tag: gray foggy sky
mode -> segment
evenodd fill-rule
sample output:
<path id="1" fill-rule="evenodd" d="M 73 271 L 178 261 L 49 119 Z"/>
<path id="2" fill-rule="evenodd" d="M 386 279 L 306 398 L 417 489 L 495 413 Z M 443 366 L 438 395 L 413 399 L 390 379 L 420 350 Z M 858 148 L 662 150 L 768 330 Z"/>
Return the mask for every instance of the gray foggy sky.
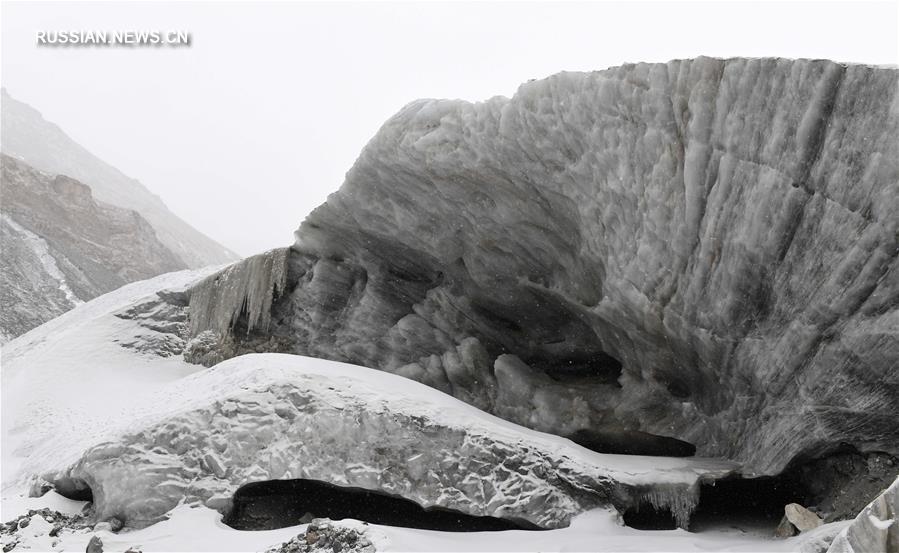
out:
<path id="1" fill-rule="evenodd" d="M 145 184 L 177 214 L 214 239 L 244 255 L 292 243 L 292 233 L 308 212 L 339 187 L 361 148 L 387 118 L 416 97 L 441 97 L 480 100 L 497 95 L 512 96 L 519 83 L 563 70 L 597 70 L 630 61 L 661 61 L 698 55 L 811 57 L 879 64 L 897 64 L 898 2 L 865 3 L 649 2 L 568 4 L 528 3 L 154 3 L 4 2 L 2 6 L 2 83 L 13 96 L 33 106 L 93 153 Z M 34 42 L 38 30 L 133 30 L 188 30 L 194 39 L 191 48 L 38 48 Z"/>

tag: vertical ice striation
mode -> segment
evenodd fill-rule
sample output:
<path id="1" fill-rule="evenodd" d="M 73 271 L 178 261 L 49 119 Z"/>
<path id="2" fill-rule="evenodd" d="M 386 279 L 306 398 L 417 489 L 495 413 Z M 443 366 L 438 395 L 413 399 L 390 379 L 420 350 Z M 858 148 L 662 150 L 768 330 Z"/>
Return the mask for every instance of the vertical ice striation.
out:
<path id="1" fill-rule="evenodd" d="M 692 515 L 699 503 L 699 487 L 698 483 L 688 487 L 672 484 L 658 483 L 641 490 L 637 503 L 637 509 L 641 505 L 650 505 L 657 511 L 669 511 L 679 528 L 687 529 Z"/>
<path id="2" fill-rule="evenodd" d="M 258 330 L 265 331 L 270 327 L 272 302 L 286 289 L 288 248 L 276 249 L 242 260 L 203 280 L 190 290 L 190 333 L 193 337 L 208 329 L 223 335 L 231 330 L 241 315 L 246 314 L 247 332 Z"/>
<path id="3" fill-rule="evenodd" d="M 894 378 L 899 341 L 899 91 L 896 69 L 815 60 L 698 58 L 659 64 L 639 63 L 588 73 L 566 72 L 522 85 L 513 97 L 478 102 L 415 100 L 386 122 L 361 153 L 341 188 L 303 222 L 291 253 L 292 280 L 277 307 L 276 350 L 346 361 L 403 374 L 532 428 L 565 436 L 591 433 L 619 443 L 639 437 L 663 453 L 671 438 L 695 447 L 699 455 L 724 457 L 745 463 L 745 475 L 778 474 L 794 459 L 822 456 L 844 442 L 860 450 L 899 454 L 899 382 Z M 217 311 L 196 316 L 225 330 L 241 310 L 242 290 L 225 290 Z M 257 336 L 232 351 L 270 351 Z M 458 347 L 468 340 L 479 352 L 462 362 Z"/>

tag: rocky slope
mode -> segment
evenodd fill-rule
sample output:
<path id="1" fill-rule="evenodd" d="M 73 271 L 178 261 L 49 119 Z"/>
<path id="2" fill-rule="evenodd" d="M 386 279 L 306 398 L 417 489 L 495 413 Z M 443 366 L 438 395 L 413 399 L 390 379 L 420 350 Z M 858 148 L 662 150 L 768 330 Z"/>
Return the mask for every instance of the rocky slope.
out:
<path id="1" fill-rule="evenodd" d="M 131 282 L 182 268 L 182 261 L 160 242 L 150 224 L 135 211 L 119 208 L 96 201 L 87 185 L 65 176 L 54 176 L 39 171 L 12 157 L 0 154 L 0 170 L 2 174 L 2 233 L 0 237 L 3 253 L 0 263 L 0 331 L 4 342 L 29 330 L 83 302 Z"/>
<path id="2" fill-rule="evenodd" d="M 206 364 L 246 351 L 282 351 L 357 363 L 416 379 L 511 421 L 578 440 L 603 452 L 637 442 L 642 452 L 719 456 L 744 463 L 746 474 L 777 474 L 791 463 L 824 456 L 842 444 L 864 452 L 899 454 L 899 384 L 896 368 L 899 355 L 899 113 L 896 70 L 815 60 L 701 58 L 660 64 L 634 64 L 592 73 L 565 73 L 523 85 L 514 96 L 476 103 L 436 100 L 415 101 L 389 120 L 365 148 L 340 190 L 303 222 L 292 248 L 248 261 L 195 287 L 191 299 L 192 332 L 203 347 L 189 348 L 189 358 Z"/>
<path id="3" fill-rule="evenodd" d="M 237 260 L 239 256 L 202 234 L 168 210 L 164 203 L 141 184 L 100 159 L 75 142 L 56 125 L 44 119 L 38 111 L 26 104 L 13 98 L 3 88 L 1 105 L 2 113 L 2 143 L 0 147 L 4 153 L 23 160 L 34 168 L 52 174 L 66 175 L 90 186 L 93 196 L 99 201 L 138 212 L 149 222 L 163 244 L 174 253 L 181 262 L 181 268 L 195 268 Z"/>

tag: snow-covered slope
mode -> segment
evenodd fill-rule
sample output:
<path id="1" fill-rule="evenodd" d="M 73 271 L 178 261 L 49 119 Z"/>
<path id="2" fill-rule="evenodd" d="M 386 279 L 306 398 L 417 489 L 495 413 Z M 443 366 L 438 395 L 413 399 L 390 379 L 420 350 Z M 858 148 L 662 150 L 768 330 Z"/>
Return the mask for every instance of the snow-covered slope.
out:
<path id="1" fill-rule="evenodd" d="M 207 275 L 212 269 L 164 274 L 152 279 L 130 284 L 79 306 L 4 345 L 2 351 L 2 405 L 3 452 L 2 467 L 4 489 L 22 475 L 20 464 L 39 466 L 45 462 L 62 463 L 76 459 L 86 441 L 101 440 L 116 428 L 128 423 L 141 409 L 141 400 L 159 386 L 196 371 L 199 367 L 185 363 L 178 357 L 165 358 L 138 354 L 116 343 L 152 332 L 127 319 L 117 318 L 114 313 L 144 298 L 155 297 L 156 291 L 185 285 Z"/>

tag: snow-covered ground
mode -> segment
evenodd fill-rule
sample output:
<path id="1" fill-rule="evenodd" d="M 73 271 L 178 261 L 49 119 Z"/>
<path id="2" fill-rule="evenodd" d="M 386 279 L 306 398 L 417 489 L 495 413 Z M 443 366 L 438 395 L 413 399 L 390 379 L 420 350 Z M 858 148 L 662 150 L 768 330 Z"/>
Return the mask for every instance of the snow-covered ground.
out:
<path id="1" fill-rule="evenodd" d="M 159 290 L 180 287 L 206 276 L 212 269 L 169 273 L 144 281 L 133 283 L 81 305 L 6 344 L 2 349 L 2 478 L 4 492 L 11 486 L 21 486 L 20 476 L 42 472 L 48 462 L 58 466 L 76 458 L 86 441 L 101 442 L 145 410 L 153 408 L 144 402 L 160 387 L 202 368 L 184 362 L 179 355 L 168 358 L 137 354 L 120 346 L 117 341 L 131 339 L 137 333 L 145 331 L 132 321 L 114 317 L 114 313 Z"/>
<path id="2" fill-rule="evenodd" d="M 0 517 L 5 522 L 31 509 L 46 507 L 64 512 L 78 512 L 82 505 L 51 492 L 40 498 L 26 498 L 27 477 L 63 468 L 74 462 L 87 447 L 117 437 L 140 421 L 154 420 L 186 406 L 185 399 L 201 400 L 220 391 L 190 385 L 211 370 L 185 363 L 180 356 L 161 357 L 124 348 L 117 342 L 132 340 L 137 332 L 150 332 L 132 321 L 113 314 L 163 289 L 180 288 L 209 274 L 210 270 L 177 272 L 126 286 L 83 305 L 9 343 L 2 351 L 2 499 Z M 486 533 L 451 533 L 369 525 L 370 536 L 381 551 L 787 551 L 798 549 L 805 537 L 780 540 L 732 529 L 691 534 L 685 531 L 641 531 L 622 526 L 613 511 L 595 510 L 576 516 L 568 528 L 541 532 L 520 530 Z M 243 364 L 264 362 L 274 371 L 302 371 L 305 375 L 344 380 L 359 396 L 409 403 L 409 409 L 451 423 L 461 420 L 493 433 L 520 438 L 547 448 L 563 449 L 575 458 L 601 466 L 616 478 L 634 484 L 663 481 L 692 482 L 703 472 L 728 471 L 727 463 L 705 460 L 603 455 L 582 448 L 562 438 L 531 431 L 482 412 L 447 395 L 394 375 L 335 362 L 268 354 L 229 361 L 229 374 L 240 373 Z M 269 531 L 238 531 L 222 524 L 220 513 L 199 505 L 181 505 L 173 510 L 169 519 L 143 529 L 118 533 L 82 531 L 64 532 L 55 539 L 40 532 L 46 525 L 34 519 L 28 538 L 20 542 L 18 549 L 83 551 L 94 532 L 103 540 L 105 551 L 122 551 L 135 545 L 145 551 L 259 551 L 287 540 L 303 530 L 302 526 Z M 222 376 L 221 385 L 234 386 L 233 378 Z M 258 373 L 247 369 L 248 377 Z"/>
<path id="3" fill-rule="evenodd" d="M 600 509 L 585 513 L 575 518 L 568 528 L 545 531 L 510 530 L 499 532 L 454 533 L 371 525 L 348 519 L 339 523 L 358 528 L 366 528 L 368 535 L 379 551 L 456 552 L 498 551 L 503 552 L 566 552 L 585 551 L 608 552 L 799 552 L 818 535 L 830 534 L 847 525 L 848 521 L 827 525 L 811 533 L 783 540 L 768 538 L 734 529 L 694 533 L 681 530 L 659 531 L 643 531 L 621 526 L 615 512 Z M 224 525 L 219 514 L 208 508 L 182 505 L 173 510 L 170 519 L 141 530 L 116 533 L 105 531 L 65 531 L 53 539 L 40 531 L 45 526 L 32 523 L 36 531 L 20 542 L 19 551 L 84 551 L 91 536 L 96 535 L 103 541 L 104 551 L 122 552 L 132 547 L 145 552 L 188 551 L 259 552 L 280 544 L 303 532 L 306 525 L 263 531 L 239 531 Z M 31 509 L 47 506 L 68 513 L 77 513 L 84 503 L 69 501 L 51 492 L 44 497 L 25 501 L 13 498 L 4 502 L 4 518 L 10 518 Z"/>

